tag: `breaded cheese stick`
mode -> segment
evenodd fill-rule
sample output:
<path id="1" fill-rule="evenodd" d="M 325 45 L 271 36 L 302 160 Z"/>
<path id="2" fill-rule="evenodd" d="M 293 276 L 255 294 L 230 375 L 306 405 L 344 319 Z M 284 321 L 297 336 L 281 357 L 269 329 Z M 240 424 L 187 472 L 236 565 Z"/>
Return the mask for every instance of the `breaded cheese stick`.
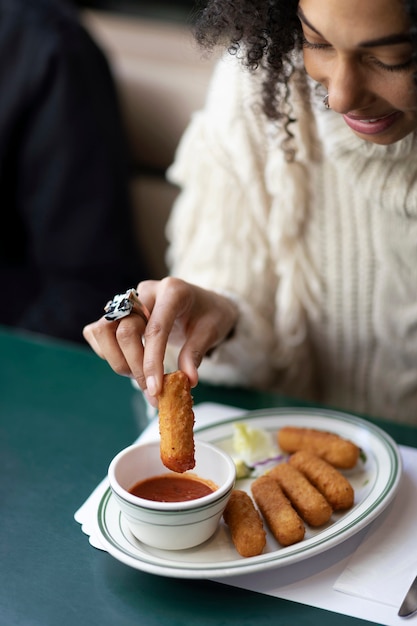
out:
<path id="1" fill-rule="evenodd" d="M 288 546 L 303 540 L 305 533 L 305 528 L 303 522 L 275 480 L 267 475 L 263 475 L 256 479 L 251 486 L 253 497 L 272 533 L 277 541 L 283 546 Z"/>
<path id="2" fill-rule="evenodd" d="M 162 392 L 159 397 L 159 421 L 160 443 L 160 454 L 163 464 L 173 471 L 181 473 L 195 467 L 194 446 L 194 414 L 192 408 L 193 403 L 189 379 L 185 373 L 179 370 L 165 375 Z"/>
<path id="3" fill-rule="evenodd" d="M 256 509 L 252 500 L 245 491 L 235 489 L 232 493 L 225 510 L 223 514 L 224 521 L 229 527 L 234 545 L 239 554 L 244 557 L 249 557 L 261 554 L 266 544 L 266 535 L 261 517 Z"/>
<path id="4" fill-rule="evenodd" d="M 334 511 L 348 509 L 353 505 L 354 499 L 354 491 L 352 486 L 345 476 L 335 468 L 323 459 L 306 450 L 295 452 L 289 459 L 288 463 L 303 473 L 306 477 L 324 496 Z"/>
<path id="5" fill-rule="evenodd" d="M 333 433 L 309 428 L 291 427 L 282 427 L 277 434 L 277 442 L 282 451 L 289 453 L 293 453 L 299 450 L 309 450 L 325 460 L 335 467 L 342 469 L 349 469 L 354 467 L 358 460 L 360 452 L 360 448 L 352 442 Z"/>
<path id="6" fill-rule="evenodd" d="M 332 509 L 325 497 L 318 491 L 300 471 L 287 463 L 282 463 L 269 470 L 268 475 L 278 482 L 282 490 L 303 520 L 312 527 L 320 526 L 328 522 L 332 514 Z"/>

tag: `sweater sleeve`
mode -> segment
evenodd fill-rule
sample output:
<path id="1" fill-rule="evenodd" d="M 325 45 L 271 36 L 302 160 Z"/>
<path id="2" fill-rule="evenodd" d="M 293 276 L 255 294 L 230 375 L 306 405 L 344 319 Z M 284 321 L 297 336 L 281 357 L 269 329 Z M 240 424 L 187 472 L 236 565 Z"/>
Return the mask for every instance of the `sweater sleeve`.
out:
<path id="1" fill-rule="evenodd" d="M 265 162 L 267 155 L 265 122 L 253 105 L 255 83 L 250 75 L 233 58 L 222 60 L 216 69 L 205 109 L 195 114 L 180 144 L 175 161 L 168 172 L 168 178 L 182 189 L 175 204 L 168 224 L 167 235 L 169 243 L 168 258 L 171 274 L 203 287 L 227 294 L 238 304 L 240 315 L 234 336 L 216 349 L 211 357 L 206 357 L 200 368 L 200 378 L 213 382 L 263 387 L 270 385 L 273 374 L 269 359 L 274 341 L 274 301 L 276 286 L 276 278 L 270 258 L 267 230 L 271 200 L 264 181 Z"/>

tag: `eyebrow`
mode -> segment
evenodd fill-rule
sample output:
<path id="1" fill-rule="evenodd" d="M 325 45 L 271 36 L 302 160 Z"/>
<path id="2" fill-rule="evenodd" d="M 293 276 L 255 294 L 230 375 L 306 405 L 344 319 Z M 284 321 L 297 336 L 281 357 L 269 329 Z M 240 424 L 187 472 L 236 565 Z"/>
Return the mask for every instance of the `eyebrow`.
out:
<path id="1" fill-rule="evenodd" d="M 403 33 L 398 33 L 379 38 L 378 39 L 360 42 L 358 43 L 358 47 L 370 48 L 371 47 L 386 46 L 393 45 L 410 42 L 410 35 Z M 297 13 L 300 20 L 314 32 L 321 37 L 323 37 L 322 35 L 308 20 L 300 7 L 298 7 Z"/>

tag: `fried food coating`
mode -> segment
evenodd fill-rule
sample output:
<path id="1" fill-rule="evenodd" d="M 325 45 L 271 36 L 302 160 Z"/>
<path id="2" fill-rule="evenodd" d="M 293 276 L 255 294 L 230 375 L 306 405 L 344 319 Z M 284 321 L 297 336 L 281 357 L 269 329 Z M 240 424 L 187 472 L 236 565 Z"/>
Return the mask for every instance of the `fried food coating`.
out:
<path id="1" fill-rule="evenodd" d="M 274 479 L 267 475 L 263 475 L 256 479 L 251 486 L 253 497 L 272 533 L 277 541 L 283 546 L 288 546 L 303 540 L 305 533 L 305 527 L 303 522 L 278 484 Z"/>
<path id="2" fill-rule="evenodd" d="M 225 510 L 223 514 L 224 521 L 229 527 L 233 543 L 239 554 L 244 557 L 249 557 L 261 554 L 266 544 L 266 533 L 263 526 L 262 518 L 256 509 L 252 500 L 245 491 L 236 489 L 232 493 Z"/>
<path id="3" fill-rule="evenodd" d="M 341 510 L 345 510 L 351 507 L 354 502 L 354 491 L 352 486 L 346 477 L 334 467 L 323 459 L 312 453 L 306 450 L 295 452 L 289 459 L 289 464 L 297 469 L 304 474 L 307 479 L 322 493 L 334 511 Z"/>
<path id="4" fill-rule="evenodd" d="M 287 463 L 282 463 L 269 470 L 268 475 L 278 482 L 282 490 L 303 520 L 312 527 L 320 526 L 328 522 L 332 514 L 332 509 L 328 502 L 325 498 L 298 469 Z"/>
<path id="5" fill-rule="evenodd" d="M 195 464 L 195 453 L 193 428 L 195 419 L 192 408 L 193 404 L 189 379 L 185 373 L 179 370 L 171 373 L 165 374 L 162 392 L 159 397 L 159 421 L 160 443 L 160 454 L 163 464 L 170 470 L 181 473 L 193 468 Z"/>
<path id="6" fill-rule="evenodd" d="M 349 469 L 354 467 L 358 460 L 360 452 L 360 448 L 352 442 L 333 433 L 309 428 L 293 427 L 282 427 L 277 434 L 277 441 L 279 446 L 283 451 L 291 454 L 300 450 L 309 450 L 325 460 L 332 465 L 340 469 Z"/>

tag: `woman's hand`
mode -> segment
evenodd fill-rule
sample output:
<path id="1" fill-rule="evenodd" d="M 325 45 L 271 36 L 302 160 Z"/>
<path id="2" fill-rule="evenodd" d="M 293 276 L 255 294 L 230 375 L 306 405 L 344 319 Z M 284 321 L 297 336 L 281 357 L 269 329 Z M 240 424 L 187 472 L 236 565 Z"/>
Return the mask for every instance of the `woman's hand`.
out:
<path id="1" fill-rule="evenodd" d="M 99 356 L 107 361 L 114 371 L 121 375 L 133 377 L 145 393 L 152 405 L 157 406 L 157 397 L 161 391 L 164 371 L 163 362 L 168 340 L 179 347 L 178 368 L 185 372 L 189 378 L 192 387 L 196 386 L 198 379 L 197 369 L 206 353 L 224 340 L 236 325 L 237 311 L 235 304 L 229 299 L 214 292 L 206 290 L 173 277 L 169 277 L 158 281 L 145 281 L 139 284 L 137 289 L 140 299 L 147 307 L 151 314 L 147 325 L 140 315 L 132 314 L 117 321 L 108 321 L 103 317 L 85 327 L 83 331 L 84 337 Z"/>

